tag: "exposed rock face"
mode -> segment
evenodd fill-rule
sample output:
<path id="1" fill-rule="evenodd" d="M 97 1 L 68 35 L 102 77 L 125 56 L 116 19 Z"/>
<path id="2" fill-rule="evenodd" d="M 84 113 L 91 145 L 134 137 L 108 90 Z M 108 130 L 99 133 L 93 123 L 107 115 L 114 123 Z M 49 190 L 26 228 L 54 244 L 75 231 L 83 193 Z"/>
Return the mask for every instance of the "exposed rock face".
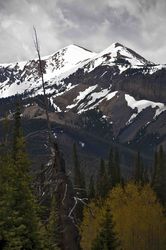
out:
<path id="1" fill-rule="evenodd" d="M 78 130 L 92 133 L 103 138 L 108 137 L 108 140 L 127 145 L 137 149 L 145 149 L 152 152 L 155 147 L 161 144 L 165 145 L 165 137 L 166 131 L 165 120 L 166 108 L 165 104 L 166 96 L 166 65 L 157 65 L 147 60 L 130 49 L 125 47 L 119 43 L 115 43 L 103 51 L 97 54 L 86 50 L 75 45 L 71 45 L 59 51 L 52 55 L 42 59 L 44 76 L 47 92 L 50 102 L 49 108 L 51 121 L 60 125 L 64 125 Z M 23 116 L 27 119 L 45 119 L 43 108 L 42 88 L 39 73 L 37 60 L 32 60 L 28 62 L 15 63 L 8 65 L 0 65 L 0 103 L 1 107 L 0 114 L 1 119 L 8 110 L 13 110 L 13 104 L 16 98 L 22 98 L 23 108 Z"/>

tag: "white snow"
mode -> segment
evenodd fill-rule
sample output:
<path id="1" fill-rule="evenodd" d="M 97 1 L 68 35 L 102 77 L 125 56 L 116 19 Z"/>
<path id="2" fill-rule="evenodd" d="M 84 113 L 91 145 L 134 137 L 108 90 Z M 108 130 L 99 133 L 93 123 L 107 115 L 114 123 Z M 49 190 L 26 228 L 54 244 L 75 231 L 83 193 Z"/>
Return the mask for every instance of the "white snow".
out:
<path id="1" fill-rule="evenodd" d="M 110 93 L 109 93 L 106 98 L 107 100 L 111 100 L 117 93 L 119 91 L 115 91 Z"/>
<path id="2" fill-rule="evenodd" d="M 125 47 L 122 45 L 115 43 L 113 43 L 113 44 L 101 52 L 94 56 L 90 62 L 84 67 L 86 67 L 85 71 L 91 72 L 93 70 L 97 67 L 101 65 L 105 65 L 114 66 L 114 65 L 118 66 L 120 73 L 120 74 L 125 71 L 130 67 L 137 68 L 141 66 L 145 66 L 148 62 L 142 58 L 137 57 L 136 55 L 131 52 Z M 129 65 L 128 64 L 124 65 L 120 63 L 117 63 L 116 60 L 118 59 L 119 55 L 127 61 L 128 61 Z"/>
<path id="3" fill-rule="evenodd" d="M 99 77 L 101 78 L 108 72 L 106 71 Z"/>
<path id="4" fill-rule="evenodd" d="M 48 75 L 48 79 L 49 79 L 56 76 L 62 79 L 75 72 L 78 68 L 83 66 L 87 61 L 87 60 L 92 58 L 95 54 L 95 53 L 88 51 L 78 46 L 74 45 L 70 45 L 56 52 L 52 57 L 48 58 L 47 63 L 47 65 L 45 77 Z"/>
<path id="5" fill-rule="evenodd" d="M 46 60 L 46 71 L 44 74 L 44 81 L 49 82 L 49 86 L 54 85 L 54 84 L 58 85 L 62 83 L 62 79 L 67 77 L 71 74 L 75 72 L 78 68 L 82 67 L 96 54 L 92 52 L 86 50 L 78 46 L 74 45 L 70 45 L 58 51 L 53 55 L 41 58 Z M 27 76 L 24 82 L 22 82 L 18 85 L 16 81 L 9 86 L 8 84 L 9 78 L 6 82 L 0 83 L 0 98 L 6 97 L 18 94 L 22 94 L 29 91 L 34 90 L 34 95 L 42 94 L 42 90 L 41 81 L 38 76 L 37 72 L 34 68 L 34 72 L 29 76 Z M 17 64 L 19 70 L 23 70 L 24 66 L 27 65 L 27 66 L 31 65 L 32 61 L 27 62 L 23 62 L 7 64 L 0 64 L 0 68 L 3 67 L 7 67 L 14 68 Z M 39 59 L 35 59 L 36 61 Z M 36 79 L 37 76 L 37 81 Z"/>
<path id="6" fill-rule="evenodd" d="M 154 108 L 152 109 L 156 109 L 156 110 L 155 114 L 153 118 L 155 118 L 159 115 L 164 111 L 166 110 L 166 106 L 162 103 L 158 102 L 154 102 L 147 100 L 138 100 L 138 101 L 133 97 L 127 94 L 125 94 L 125 98 L 129 107 L 133 108 L 131 109 L 136 109 L 136 110 L 135 114 L 132 115 L 127 123 L 128 124 L 141 112 L 145 109 L 149 107 Z"/>
<path id="7" fill-rule="evenodd" d="M 79 92 L 79 95 L 75 98 L 74 102 L 76 102 L 72 104 L 67 106 L 66 109 L 71 109 L 78 105 L 78 103 L 82 100 L 89 94 L 96 89 L 97 85 L 93 85 L 95 86 L 91 86 L 84 90 L 85 91 Z"/>
<path id="8" fill-rule="evenodd" d="M 150 70 L 149 68 L 148 73 L 152 75 L 153 74 L 160 70 L 165 69 L 166 69 L 166 65 L 160 64 L 162 65 L 156 65 L 152 67 L 150 67 Z"/>
<path id="9" fill-rule="evenodd" d="M 54 103 L 53 98 L 62 95 L 66 92 L 76 87 L 79 83 L 76 85 L 72 85 L 72 83 L 65 84 L 63 79 L 68 77 L 78 69 L 83 67 L 85 71 L 90 72 L 100 65 L 107 65 L 112 66 L 117 65 L 119 69 L 119 75 L 130 67 L 134 68 L 138 68 L 146 66 L 147 61 L 138 57 L 122 45 L 115 43 L 106 49 L 97 54 L 86 50 L 76 45 L 70 45 L 62 49 L 51 55 L 41 58 L 46 61 L 46 70 L 44 77 L 47 87 L 47 93 L 55 95 L 50 98 L 50 101 L 57 113 L 61 111 L 59 107 Z M 78 96 L 74 99 L 72 103 L 65 108 L 68 110 L 78 106 L 78 113 L 81 113 L 87 110 L 96 108 L 103 100 L 111 100 L 117 93 L 118 91 L 110 92 L 110 89 L 103 89 L 97 92 L 97 85 L 86 88 L 84 91 L 79 92 Z M 18 94 L 28 93 L 32 92 L 30 96 L 35 96 L 39 94 L 43 94 L 41 80 L 38 76 L 36 69 L 32 67 L 34 72 L 26 77 L 25 81 L 21 82 L 17 79 L 13 84 L 9 83 L 9 79 L 0 84 L 0 98 L 7 97 Z M 145 100 L 136 100 L 131 96 L 126 94 L 125 97 L 128 104 L 132 109 L 137 109 L 135 113 L 130 118 L 128 122 L 129 123 L 144 109 L 150 106 L 156 110 L 154 117 L 154 119 L 161 113 L 166 110 L 166 106 L 162 103 L 158 103 Z M 27 62 L 23 62 L 7 64 L 0 64 L 0 68 L 5 67 L 13 68 L 17 66 L 19 70 L 23 70 L 25 65 L 30 67 L 32 61 Z M 152 74 L 161 69 L 164 68 L 166 69 L 166 65 L 157 65 L 146 68 L 144 74 Z M 116 59 L 120 55 L 126 59 L 131 65 L 116 63 Z M 99 77 L 101 78 L 108 72 L 106 71 Z M 86 98 L 85 102 L 79 103 Z M 54 87 L 55 83 L 59 88 Z M 37 61 L 37 58 L 33 61 Z M 112 73 L 116 75 L 116 72 Z M 24 71 L 21 73 L 24 74 Z"/>
<path id="10" fill-rule="evenodd" d="M 54 103 L 53 98 L 52 96 L 50 99 L 49 99 L 51 104 L 54 108 L 55 112 L 61 112 L 61 109 Z"/>
<path id="11" fill-rule="evenodd" d="M 83 149 L 84 146 L 85 148 L 85 143 L 81 141 L 79 143 Z"/>
<path id="12" fill-rule="evenodd" d="M 106 100 L 110 100 L 111 99 L 115 96 L 118 91 L 111 92 L 109 93 L 110 90 L 106 89 L 103 90 L 99 92 L 95 92 L 88 96 L 88 99 L 90 99 L 90 101 L 81 104 L 78 108 L 78 113 L 80 114 L 87 111 L 87 110 L 91 110 L 96 108 L 100 103 L 106 99 Z M 94 104 L 94 105 L 91 104 L 95 103 Z"/>
<path id="13" fill-rule="evenodd" d="M 90 100 L 87 104 L 87 106 L 89 106 L 98 100 L 99 100 L 107 95 L 109 91 L 108 89 L 104 89 L 99 92 L 93 92 L 89 97 Z"/>

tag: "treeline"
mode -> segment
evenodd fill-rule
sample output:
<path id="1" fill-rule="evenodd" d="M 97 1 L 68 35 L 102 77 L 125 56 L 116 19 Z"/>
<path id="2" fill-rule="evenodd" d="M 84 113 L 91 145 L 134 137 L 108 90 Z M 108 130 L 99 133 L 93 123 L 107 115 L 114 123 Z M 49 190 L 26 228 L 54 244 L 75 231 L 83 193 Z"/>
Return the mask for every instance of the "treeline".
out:
<path id="1" fill-rule="evenodd" d="M 18 105 L 14 118 L 13 141 L 8 141 L 8 122 L 6 118 L 4 121 L 4 140 L 0 147 L 0 249 L 9 250 L 35 250 L 42 249 L 54 250 L 61 249 L 65 250 L 69 249 L 96 250 L 110 250 L 114 249 L 135 250 L 164 250 L 166 245 L 166 219 L 165 215 L 166 195 L 166 157 L 162 147 L 155 153 L 153 170 L 148 172 L 139 152 L 133 163 L 133 172 L 131 177 L 127 180 L 122 176 L 120 164 L 120 155 L 117 149 L 112 148 L 109 153 L 108 160 L 101 159 L 97 174 L 91 175 L 87 184 L 77 150 L 76 144 L 73 145 L 73 186 L 69 183 L 67 174 L 64 175 L 65 171 L 64 161 L 56 155 L 53 165 L 58 165 L 61 171 L 57 173 L 55 168 L 49 169 L 49 178 L 45 182 L 45 189 L 32 178 L 30 174 L 30 161 L 27 155 L 25 141 L 21 127 L 21 113 Z M 35 193 L 35 184 L 40 192 L 40 198 L 45 197 L 46 201 L 44 205 Z M 78 241 L 77 231 L 79 231 L 79 244 L 72 245 L 72 241 Z M 40 181 L 44 179 L 43 171 L 40 174 Z M 54 191 L 47 194 L 48 186 Z M 50 171 L 54 172 L 51 179 Z M 60 244 L 64 240 L 66 245 Z M 60 183 L 59 190 L 56 186 Z M 54 152 L 58 152 L 57 146 Z M 57 182 L 53 182 L 57 177 Z"/>
<path id="2" fill-rule="evenodd" d="M 48 220 L 43 223 L 41 214 L 43 213 L 43 208 L 40 207 L 34 194 L 32 187 L 32 177 L 30 177 L 30 163 L 26 151 L 25 142 L 21 127 L 21 114 L 18 106 L 14 118 L 15 122 L 13 134 L 13 142 L 7 140 L 7 133 L 4 137 L 4 140 L 0 148 L 0 249 L 9 250 L 27 250 L 34 249 L 32 250 L 42 249 L 55 250 L 59 249 L 57 245 L 58 239 L 57 217 L 55 197 L 52 197 L 52 204 L 48 218 Z M 5 130 L 8 130 L 8 124 L 6 119 L 5 124 Z"/>

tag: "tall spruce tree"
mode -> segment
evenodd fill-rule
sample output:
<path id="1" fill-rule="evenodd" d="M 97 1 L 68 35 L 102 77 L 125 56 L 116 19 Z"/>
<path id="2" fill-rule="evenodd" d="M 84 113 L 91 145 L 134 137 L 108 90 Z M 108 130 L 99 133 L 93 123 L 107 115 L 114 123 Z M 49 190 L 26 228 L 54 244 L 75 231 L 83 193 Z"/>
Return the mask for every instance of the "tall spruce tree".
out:
<path id="1" fill-rule="evenodd" d="M 157 149 L 154 153 L 154 162 L 152 170 L 152 178 L 151 182 L 152 186 L 154 185 L 157 171 L 158 159 L 158 154 Z"/>
<path id="2" fill-rule="evenodd" d="M 35 200 L 32 193 L 29 172 L 29 168 L 28 170 L 29 163 L 25 148 L 25 143 L 24 139 L 19 131 L 21 131 L 20 127 L 20 117 L 18 110 L 15 116 L 15 121 L 13 153 L 7 157 L 8 161 L 2 163 L 8 168 L 8 173 L 3 172 L 6 176 L 5 187 L 5 193 L 3 201 L 4 205 L 3 210 L 0 211 L 0 230 L 2 235 L 5 242 L 4 249 L 23 249 L 27 250 L 34 249 L 42 249 L 42 247 L 38 225 L 39 225 L 39 220 L 37 214 L 37 208 Z"/>
<path id="3" fill-rule="evenodd" d="M 48 240 L 48 249 L 51 250 L 58 250 L 59 234 L 58 219 L 58 215 L 57 208 L 56 199 L 55 195 L 53 195 L 51 204 L 51 208 L 49 217 L 47 227 L 47 239 L 45 240 Z"/>
<path id="4" fill-rule="evenodd" d="M 108 184 L 110 190 L 113 186 L 115 174 L 114 158 L 114 155 L 113 148 L 111 148 L 109 153 L 108 166 L 108 171 L 107 169 L 108 173 Z"/>
<path id="5" fill-rule="evenodd" d="M 82 183 L 81 175 L 80 164 L 78 157 L 77 149 L 76 144 L 75 142 L 73 145 L 73 157 L 74 173 L 74 187 L 76 188 L 80 188 Z"/>
<path id="6" fill-rule="evenodd" d="M 157 158 L 155 162 L 154 170 L 153 185 L 154 190 L 155 190 L 158 197 L 160 201 L 164 204 L 166 204 L 166 156 L 163 150 L 163 148 L 161 145 L 159 151 L 157 154 Z"/>
<path id="7" fill-rule="evenodd" d="M 112 215 L 110 210 L 107 210 L 103 223 L 102 223 L 100 231 L 95 240 L 93 241 L 92 246 L 92 250 L 115 250 L 118 248 L 120 244 L 117 236 L 114 230 L 114 224 L 112 219 Z"/>
<path id="8" fill-rule="evenodd" d="M 96 185 L 96 193 L 99 198 L 103 198 L 106 197 L 106 196 L 108 192 L 108 177 L 107 172 L 105 166 L 105 161 L 102 159 L 101 158 L 100 165 L 97 178 Z"/>
<path id="9" fill-rule="evenodd" d="M 88 195 L 88 199 L 91 200 L 95 198 L 95 188 L 94 179 L 92 175 L 89 182 Z"/>
<path id="10" fill-rule="evenodd" d="M 140 154 L 140 152 L 137 152 L 136 158 L 135 161 L 134 177 L 135 184 L 136 183 L 143 183 L 143 166 Z"/>
<path id="11" fill-rule="evenodd" d="M 116 186 L 116 185 L 121 183 L 121 179 L 120 162 L 119 153 L 118 149 L 113 150 L 112 147 L 109 154 L 108 168 L 109 184 L 108 182 L 109 188 L 110 190 L 111 188 Z"/>
<path id="12" fill-rule="evenodd" d="M 116 179 L 115 177 L 115 183 L 116 185 L 121 183 L 121 178 L 120 163 L 120 158 L 118 149 L 116 149 L 115 152 L 115 157 L 114 155 L 115 159 L 114 161 L 115 167 L 115 175 Z"/>

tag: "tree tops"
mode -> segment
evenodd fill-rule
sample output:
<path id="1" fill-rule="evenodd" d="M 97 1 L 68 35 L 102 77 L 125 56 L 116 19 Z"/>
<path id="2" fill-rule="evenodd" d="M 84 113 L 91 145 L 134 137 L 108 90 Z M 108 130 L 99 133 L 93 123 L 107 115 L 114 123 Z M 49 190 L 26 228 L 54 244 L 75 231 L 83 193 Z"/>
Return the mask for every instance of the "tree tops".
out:
<path id="1" fill-rule="evenodd" d="M 81 232 L 81 245 L 84 250 L 98 249 L 97 246 L 103 247 L 101 249 L 116 249 L 108 246 L 109 239 L 113 238 L 113 243 L 120 242 L 120 246 L 117 246 L 117 249 L 139 250 L 146 250 L 150 249 L 154 250 L 159 249 L 164 250 L 166 242 L 166 221 L 163 212 L 163 206 L 158 202 L 154 192 L 148 184 L 143 186 L 131 182 L 122 187 L 119 185 L 112 189 L 107 198 L 102 203 L 98 201 L 89 203 L 89 208 L 84 208 L 84 218 L 80 228 Z M 111 211 L 112 219 L 107 212 L 108 210 Z M 107 233 L 110 237 L 108 238 Z"/>

